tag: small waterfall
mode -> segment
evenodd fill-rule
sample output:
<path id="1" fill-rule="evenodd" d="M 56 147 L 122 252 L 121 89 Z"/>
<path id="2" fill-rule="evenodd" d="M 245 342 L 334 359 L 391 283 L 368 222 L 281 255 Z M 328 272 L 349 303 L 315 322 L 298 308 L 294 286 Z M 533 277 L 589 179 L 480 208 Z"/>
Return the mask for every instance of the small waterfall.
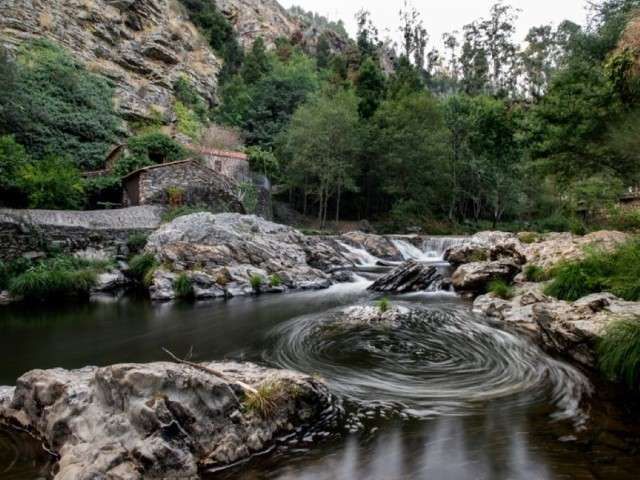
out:
<path id="1" fill-rule="evenodd" d="M 434 257 L 429 255 L 415 246 L 409 242 L 405 240 L 397 239 L 390 240 L 400 253 L 404 260 L 411 260 L 422 261 L 426 262 L 434 260 Z"/>
<path id="2" fill-rule="evenodd" d="M 463 243 L 468 240 L 468 237 L 430 237 L 423 240 L 422 249 L 424 251 L 424 255 L 432 261 L 443 260 L 444 255 L 447 250 L 452 247 Z"/>
<path id="3" fill-rule="evenodd" d="M 364 249 L 360 248 L 354 247 L 346 243 L 341 241 L 337 241 L 341 248 L 342 248 L 347 252 L 345 255 L 348 259 L 352 260 L 356 265 L 363 267 L 370 267 L 377 266 L 380 259 L 372 255 Z"/>

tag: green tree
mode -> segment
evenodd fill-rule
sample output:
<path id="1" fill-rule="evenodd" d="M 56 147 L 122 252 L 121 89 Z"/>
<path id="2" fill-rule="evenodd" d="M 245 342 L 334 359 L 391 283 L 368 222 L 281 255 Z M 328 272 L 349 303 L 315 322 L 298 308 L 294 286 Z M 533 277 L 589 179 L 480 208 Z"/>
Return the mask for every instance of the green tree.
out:
<path id="1" fill-rule="evenodd" d="M 84 189 L 79 170 L 75 167 L 74 162 L 68 158 L 56 156 L 49 156 L 36 163 L 28 163 L 23 166 L 18 173 L 17 186 L 27 195 L 30 208 L 54 209 L 78 209 L 84 204 Z"/>
<path id="2" fill-rule="evenodd" d="M 335 217 L 338 222 L 340 218 L 341 198 L 344 192 L 356 190 L 355 180 L 357 165 L 356 160 L 361 147 L 357 97 L 352 92 L 341 90 L 333 93 L 327 93 L 314 97 L 295 112 L 289 129 L 284 135 L 282 142 L 283 155 L 289 159 L 287 171 L 288 179 L 291 185 L 302 190 L 305 200 L 309 192 L 313 191 L 317 194 L 319 206 L 318 217 L 323 228 L 327 220 L 329 202 L 332 197 L 336 199 Z"/>
<path id="3" fill-rule="evenodd" d="M 9 198 L 10 194 L 18 187 L 18 172 L 31 161 L 24 147 L 16 142 L 13 136 L 0 136 L 0 192 L 3 192 L 3 198 Z"/>
<path id="4" fill-rule="evenodd" d="M 248 84 L 254 84 L 270 71 L 271 67 L 263 39 L 259 36 L 254 42 L 251 49 L 244 59 L 244 63 L 241 70 L 241 75 L 244 81 Z"/>
<path id="5" fill-rule="evenodd" d="M 385 77 L 377 63 L 372 58 L 368 57 L 361 65 L 356 82 L 356 92 L 359 98 L 359 103 L 358 110 L 362 118 L 367 119 L 372 117 L 385 97 L 386 85 Z"/>

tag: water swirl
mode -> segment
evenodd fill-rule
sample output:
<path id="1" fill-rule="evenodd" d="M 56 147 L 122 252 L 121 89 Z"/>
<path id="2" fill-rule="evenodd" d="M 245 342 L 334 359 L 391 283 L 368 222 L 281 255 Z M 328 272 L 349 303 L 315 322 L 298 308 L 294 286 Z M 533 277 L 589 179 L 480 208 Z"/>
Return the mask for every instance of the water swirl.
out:
<path id="1" fill-rule="evenodd" d="M 498 329 L 476 318 L 462 305 L 439 306 L 435 308 L 406 304 L 407 313 L 394 323 L 364 324 L 350 321 L 344 310 L 301 317 L 281 325 L 272 332 L 274 345 L 264 354 L 267 360 L 280 366 L 322 376 L 336 394 L 366 407 L 381 405 L 398 409 L 412 416 L 424 418 L 440 415 L 465 415 L 481 411 L 490 400 L 501 399 L 502 408 L 524 406 L 551 401 L 555 408 L 554 417 L 580 419 L 579 400 L 591 390 L 588 380 L 574 368 L 551 359 L 530 342 Z"/>

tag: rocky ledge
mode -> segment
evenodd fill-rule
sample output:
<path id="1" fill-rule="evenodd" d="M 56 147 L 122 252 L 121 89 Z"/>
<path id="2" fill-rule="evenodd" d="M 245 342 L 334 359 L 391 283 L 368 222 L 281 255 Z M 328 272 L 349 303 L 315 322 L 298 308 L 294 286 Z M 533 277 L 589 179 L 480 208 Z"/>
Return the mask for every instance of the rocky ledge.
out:
<path id="1" fill-rule="evenodd" d="M 616 320 L 640 317 L 640 303 L 624 301 L 609 293 L 592 294 L 574 302 L 568 302 L 555 299 L 542 293 L 544 284 L 525 283 L 516 287 L 515 296 L 508 301 L 489 294 L 478 297 L 474 302 L 474 311 L 503 322 L 512 328 L 529 335 L 548 351 L 565 356 L 587 367 L 596 367 L 595 349 L 598 341 L 609 323 Z"/>
<path id="2" fill-rule="evenodd" d="M 59 369 L 31 371 L 20 378 L 15 388 L 0 387 L 0 423 L 29 431 L 59 458 L 54 479 L 59 480 L 178 478 L 199 478 L 199 472 L 218 469 L 264 451 L 286 435 L 307 433 L 308 428 L 329 422 L 341 413 L 341 409 L 324 385 L 317 380 L 294 372 L 267 369 L 251 364 L 223 363 L 189 364 L 156 363 L 147 365 L 125 364 L 101 368 L 89 367 L 73 371 Z"/>
<path id="3" fill-rule="evenodd" d="M 334 281 L 331 271 L 354 265 L 328 242 L 317 239 L 312 241 L 293 228 L 267 221 L 259 217 L 236 214 L 221 214 L 199 213 L 179 218 L 168 224 L 164 225 L 149 237 L 146 251 L 153 254 L 163 267 L 155 272 L 150 290 L 153 300 L 169 300 L 175 297 L 173 284 L 178 275 L 185 274 L 192 280 L 197 298 L 225 297 L 252 294 L 256 289 L 265 292 L 280 292 L 290 289 L 327 289 Z M 317 260 L 318 252 L 324 257 L 322 263 Z M 326 271 L 312 266 L 322 264 Z"/>

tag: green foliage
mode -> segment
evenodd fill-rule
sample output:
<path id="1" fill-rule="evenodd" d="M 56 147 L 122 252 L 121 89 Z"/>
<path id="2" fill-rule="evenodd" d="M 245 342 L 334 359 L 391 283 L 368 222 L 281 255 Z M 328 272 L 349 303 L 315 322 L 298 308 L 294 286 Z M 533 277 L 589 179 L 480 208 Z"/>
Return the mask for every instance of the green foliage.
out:
<path id="1" fill-rule="evenodd" d="M 543 282 L 549 279 L 549 273 L 539 266 L 535 265 L 527 265 L 524 270 L 524 274 L 527 281 L 538 283 Z"/>
<path id="2" fill-rule="evenodd" d="M 257 212 L 258 202 L 258 190 L 256 186 L 251 182 L 242 182 L 239 186 L 239 194 L 238 196 L 242 202 L 242 203 L 247 214 L 254 214 Z"/>
<path id="3" fill-rule="evenodd" d="M 495 280 L 489 283 L 488 292 L 493 294 L 499 298 L 506 300 L 510 300 L 514 295 L 514 288 L 507 283 L 503 280 Z"/>
<path id="4" fill-rule="evenodd" d="M 150 253 L 145 253 L 134 256 L 129 262 L 130 273 L 136 280 L 146 285 L 150 285 L 153 274 L 159 266 L 159 264 L 154 255 Z"/>
<path id="5" fill-rule="evenodd" d="M 256 146 L 247 148 L 247 153 L 250 165 L 253 171 L 262 173 L 269 178 L 273 178 L 280 174 L 280 162 L 274 153 L 270 150 L 266 150 Z"/>
<path id="6" fill-rule="evenodd" d="M 206 122 L 208 115 L 208 106 L 197 90 L 185 76 L 181 76 L 174 84 L 174 93 L 176 98 L 182 105 L 195 113 L 201 122 Z"/>
<path id="7" fill-rule="evenodd" d="M 11 280 L 25 272 L 32 266 L 32 262 L 28 259 L 23 257 L 19 257 L 9 261 L 0 261 L 0 290 L 4 290 L 8 288 Z"/>
<path id="8" fill-rule="evenodd" d="M 631 389 L 636 390 L 640 387 L 640 320 L 636 318 L 614 320 L 607 326 L 597 346 L 598 360 L 598 366 L 601 372 L 611 380 L 623 382 Z"/>
<path id="9" fill-rule="evenodd" d="M 286 62 L 274 56 L 270 57 L 271 70 L 259 78 L 256 83 L 247 83 L 240 77 L 235 78 L 227 84 L 223 91 L 223 103 L 217 115 L 225 122 L 242 128 L 250 145 L 258 145 L 268 148 L 273 146 L 275 138 L 288 124 L 295 110 L 314 92 L 319 88 L 319 79 L 314 62 L 303 54 L 295 53 Z"/>
<path id="10" fill-rule="evenodd" d="M 29 208 L 56 209 L 78 209 L 84 204 L 84 185 L 79 172 L 72 161 L 65 157 L 49 156 L 36 163 L 29 163 L 22 166 L 18 173 L 17 187 L 27 195 Z"/>
<path id="11" fill-rule="evenodd" d="M 127 240 L 127 246 L 130 253 L 134 254 L 138 254 L 144 249 L 146 245 L 148 240 L 149 234 L 140 232 L 136 233 L 130 234 Z"/>
<path id="12" fill-rule="evenodd" d="M 0 192 L 10 192 L 18 187 L 18 174 L 31 160 L 23 146 L 17 143 L 12 135 L 0 136 Z"/>
<path id="13" fill-rule="evenodd" d="M 377 301 L 377 307 L 380 312 L 381 313 L 385 313 L 391 309 L 391 303 L 389 299 L 385 297 Z"/>
<path id="14" fill-rule="evenodd" d="M 118 161 L 114 168 L 114 176 L 123 177 L 132 172 L 144 167 L 158 164 L 182 160 L 188 157 L 189 153 L 182 145 L 166 135 L 158 132 L 131 137 L 128 142 L 128 149 L 130 154 Z"/>
<path id="15" fill-rule="evenodd" d="M 272 287 L 280 287 L 283 283 L 281 278 L 278 274 L 274 274 L 269 277 L 269 285 Z"/>
<path id="16" fill-rule="evenodd" d="M 104 164 L 106 154 L 119 135 L 120 120 L 115 112 L 112 100 L 113 88 L 104 78 L 89 72 L 61 48 L 47 40 L 39 39 L 22 43 L 17 52 L 16 61 L 10 65 L 11 73 L 6 75 L 12 79 L 2 86 L 3 92 L 0 96 L 0 134 L 12 134 L 20 144 L 27 146 L 29 153 L 36 159 L 54 156 L 72 155 L 77 168 L 97 169 Z"/>
<path id="17" fill-rule="evenodd" d="M 541 239 L 540 235 L 534 232 L 522 232 L 518 234 L 518 238 L 520 242 L 527 244 L 532 244 L 541 241 Z"/>
<path id="18" fill-rule="evenodd" d="M 386 88 L 386 80 L 377 62 L 370 57 L 367 57 L 360 67 L 356 83 L 356 90 L 359 100 L 358 110 L 361 117 L 365 119 L 371 118 L 375 113 L 384 99 Z"/>
<path id="19" fill-rule="evenodd" d="M 255 84 L 272 69 L 272 66 L 266 51 L 264 41 L 261 37 L 255 40 L 250 51 L 246 56 L 240 74 L 243 80 L 248 84 Z"/>
<path id="20" fill-rule="evenodd" d="M 204 126 L 197 113 L 187 107 L 181 101 L 175 101 L 174 108 L 176 114 L 177 124 L 177 130 L 181 133 L 189 137 L 196 142 L 200 138 Z"/>
<path id="21" fill-rule="evenodd" d="M 563 264 L 552 270 L 553 282 L 546 288 L 545 293 L 563 300 L 574 301 L 592 293 L 609 292 L 626 300 L 635 301 L 640 300 L 640 240 L 634 240 L 620 246 L 612 252 L 606 252 L 597 250 L 588 252 L 586 256 L 582 261 Z"/>
<path id="22" fill-rule="evenodd" d="M 194 294 L 193 283 L 189 276 L 184 273 L 179 275 L 176 279 L 173 284 L 173 288 L 176 295 L 176 298 L 185 300 L 193 298 Z"/>
<path id="23" fill-rule="evenodd" d="M 261 288 L 264 283 L 264 279 L 261 275 L 255 274 L 249 278 L 249 282 L 252 288 L 255 292 L 259 292 Z"/>
<path id="24" fill-rule="evenodd" d="M 64 298 L 89 295 L 91 288 L 95 285 L 97 274 L 103 271 L 107 265 L 103 262 L 93 262 L 66 256 L 60 256 L 41 261 L 9 281 L 9 290 L 12 295 L 22 297 L 26 300 L 45 301 L 53 301 Z"/>

